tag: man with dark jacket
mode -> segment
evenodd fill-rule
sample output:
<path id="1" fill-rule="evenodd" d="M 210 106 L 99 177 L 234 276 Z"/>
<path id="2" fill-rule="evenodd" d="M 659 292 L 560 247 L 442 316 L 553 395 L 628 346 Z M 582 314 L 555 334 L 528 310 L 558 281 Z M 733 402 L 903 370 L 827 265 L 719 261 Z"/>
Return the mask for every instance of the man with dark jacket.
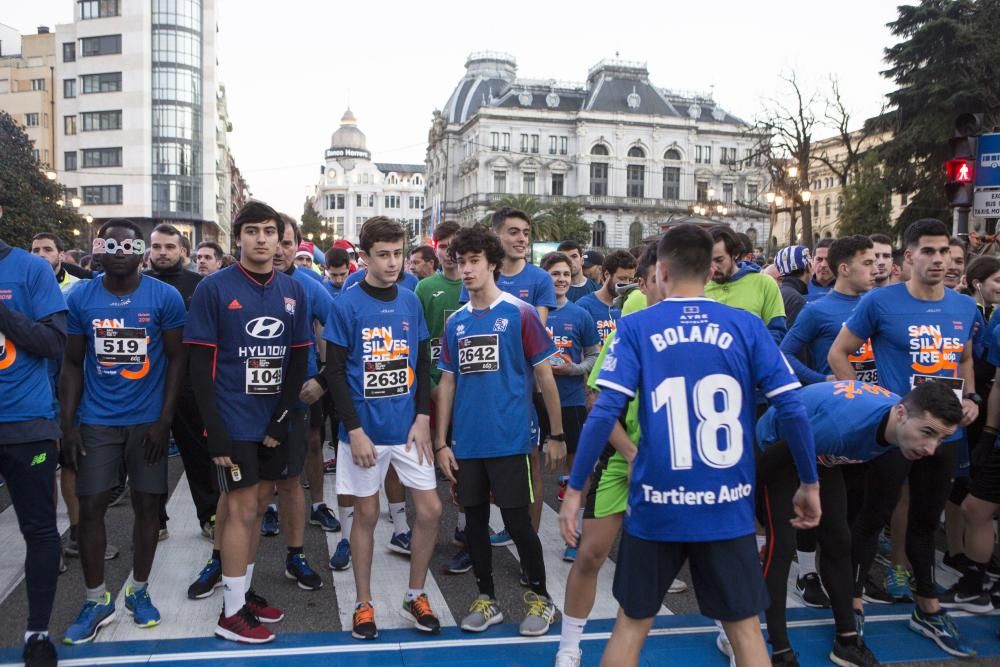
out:
<path id="1" fill-rule="evenodd" d="M 789 328 L 794 324 L 795 319 L 805 304 L 808 287 L 806 282 L 809 278 L 811 269 L 811 259 L 809 249 L 803 246 L 789 246 L 778 251 L 774 261 L 780 277 L 780 290 L 785 309 L 786 321 Z"/>

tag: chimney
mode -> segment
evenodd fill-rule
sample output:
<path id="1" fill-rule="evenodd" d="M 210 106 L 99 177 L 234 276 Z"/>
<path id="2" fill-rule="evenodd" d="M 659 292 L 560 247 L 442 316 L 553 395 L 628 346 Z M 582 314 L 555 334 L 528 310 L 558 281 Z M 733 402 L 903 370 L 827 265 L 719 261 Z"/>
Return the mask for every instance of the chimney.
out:
<path id="1" fill-rule="evenodd" d="M 38 26 L 37 29 L 37 34 L 49 34 L 50 30 L 48 26 Z"/>

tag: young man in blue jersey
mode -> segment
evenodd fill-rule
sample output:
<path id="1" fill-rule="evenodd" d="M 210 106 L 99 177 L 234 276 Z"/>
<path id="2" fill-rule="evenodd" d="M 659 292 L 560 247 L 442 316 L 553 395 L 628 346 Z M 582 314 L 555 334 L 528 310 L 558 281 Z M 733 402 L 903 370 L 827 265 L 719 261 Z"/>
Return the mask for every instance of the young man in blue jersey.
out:
<path id="1" fill-rule="evenodd" d="M 56 519 L 54 484 L 58 453 L 56 442 L 60 436 L 48 365 L 61 359 L 66 339 L 66 304 L 49 264 L 21 249 L 12 247 L 0 240 L 0 475 L 6 483 L 26 548 L 24 574 L 28 605 L 22 657 L 28 667 L 55 667 L 57 658 L 48 630 L 60 564 L 60 547 Z"/>
<path id="2" fill-rule="evenodd" d="M 863 610 L 854 608 L 849 505 L 850 490 L 858 476 L 865 474 L 858 465 L 896 450 L 905 460 L 916 460 L 933 454 L 943 440 L 952 435 L 963 417 L 960 403 L 949 389 L 940 382 L 921 383 L 902 398 L 877 385 L 861 381 L 838 381 L 813 384 L 800 391 L 815 435 L 823 514 L 815 534 L 823 555 L 820 564 L 823 584 L 829 596 L 836 626 L 830 660 L 843 667 L 863 667 L 879 664 L 863 641 Z M 767 410 L 756 426 L 758 445 L 764 450 L 758 463 L 759 519 L 767 532 L 763 566 L 771 602 L 766 615 L 769 641 L 772 646 L 772 664 L 798 665 L 788 638 L 785 615 L 788 574 L 797 536 L 789 521 L 791 499 L 798 484 L 794 463 L 774 408 Z"/>
<path id="3" fill-rule="evenodd" d="M 568 292 L 571 280 L 571 260 L 563 253 L 555 252 L 544 256 L 541 266 L 552 278 L 557 300 L 557 306 L 550 312 L 546 327 L 557 348 L 557 354 L 549 359 L 559 392 L 563 426 L 567 449 L 566 472 L 571 468 L 583 423 L 587 415 L 585 381 L 596 360 L 600 350 L 597 328 L 588 313 L 568 299 Z M 567 545 L 563 557 L 568 563 L 576 559 L 576 549 Z M 567 475 L 560 479 L 559 501 L 563 498 Z M 547 426 L 542 419 L 542 432 L 547 432 Z"/>
<path id="4" fill-rule="evenodd" d="M 360 232 L 360 250 L 368 265 L 364 280 L 335 300 L 323 336 L 328 343 L 327 381 L 342 425 L 339 432 L 337 494 L 354 496 L 354 514 L 350 540 L 357 594 L 352 633 L 356 639 L 373 640 L 378 637 L 371 587 L 374 530 L 379 516 L 379 490 L 391 463 L 403 485 L 411 490 L 416 517 L 412 534 L 409 585 L 402 604 L 402 613 L 419 630 L 436 634 L 441 627 L 424 590 L 428 567 L 438 530 L 441 510 L 431 448 L 429 418 L 431 391 L 429 337 L 420 300 L 409 289 L 402 289 L 396 282 L 404 260 L 405 231 L 401 224 L 379 215 L 366 221 Z"/>
<path id="5" fill-rule="evenodd" d="M 667 590 L 685 561 L 689 561 L 701 613 L 722 621 L 738 664 L 765 665 L 768 660 L 757 614 L 769 606 L 755 539 L 753 423 L 756 391 L 760 391 L 780 411 L 802 484 L 794 496 L 795 528 L 810 528 L 818 524 L 820 509 L 812 434 L 803 404 L 794 391 L 800 386 L 760 318 L 705 298 L 705 285 L 712 270 L 713 237 L 696 225 L 680 225 L 668 231 L 658 245 L 657 286 L 665 300 L 620 320 L 614 343 L 608 351 L 597 383 L 602 390 L 586 422 L 560 517 L 563 539 L 576 543 L 576 509 L 580 507 L 582 489 L 629 398 L 638 397 L 641 438 L 632 468 L 627 515 L 616 568 L 614 592 L 621 609 L 601 664 L 637 665 L 643 644 Z"/>
<path id="6" fill-rule="evenodd" d="M 923 219 L 913 223 L 903 232 L 907 263 L 912 267 L 910 281 L 874 290 L 862 298 L 831 347 L 827 358 L 837 379 L 851 380 L 857 376 L 850 356 L 870 338 L 880 385 L 901 396 L 922 382 L 934 381 L 946 383 L 963 403 L 962 427 L 975 420 L 982 400 L 975 392 L 972 344 L 978 312 L 974 300 L 945 288 L 943 281 L 951 258 L 949 230 L 939 220 Z M 940 605 L 934 577 L 934 535 L 950 489 L 961 429 L 932 455 L 912 462 L 892 452 L 871 463 L 865 504 L 854 526 L 854 562 L 861 565 L 855 593 L 860 598 L 864 577 L 874 558 L 879 534 L 896 506 L 904 480 L 910 481 L 906 549 L 916 584 L 916 602 L 909 627 L 933 640 L 947 653 L 962 657 L 976 654 L 974 650 L 963 642 L 957 627 Z"/>
<path id="7" fill-rule="evenodd" d="M 216 478 L 224 510 L 217 514 L 216 534 L 221 536 L 221 550 L 212 555 L 221 561 L 224 605 L 214 632 L 217 637 L 244 643 L 262 643 L 274 640 L 274 634 L 261 624 L 279 622 L 285 614 L 253 591 L 252 582 L 262 516 L 288 466 L 289 420 L 305 380 L 313 334 L 309 321 L 306 294 L 298 280 L 274 270 L 273 262 L 285 228 L 278 212 L 260 201 L 250 201 L 234 216 L 233 231 L 240 249 L 240 262 L 208 276 L 198 286 L 192 299 L 188 324 L 183 337 L 190 353 L 192 383 L 206 428 L 208 449 L 216 466 Z"/>
<path id="8" fill-rule="evenodd" d="M 633 282 L 636 270 L 636 259 L 624 251 L 614 251 L 606 256 L 602 268 L 602 283 L 599 289 L 578 299 L 574 302 L 589 313 L 594 320 L 602 345 L 614 328 L 617 321 L 621 316 L 621 309 L 614 305 L 618 285 L 628 284 Z"/>
<path id="9" fill-rule="evenodd" d="M 326 278 L 323 283 L 332 298 L 338 297 L 341 293 L 345 282 L 350 273 L 351 259 L 349 254 L 344 248 L 332 247 L 326 252 L 325 259 L 326 263 L 325 267 Z"/>
<path id="10" fill-rule="evenodd" d="M 92 641 L 101 627 L 112 621 L 116 605 L 105 583 L 104 561 L 106 542 L 105 513 L 123 465 L 130 479 L 132 504 L 135 514 L 133 530 L 133 569 L 125 590 L 125 607 L 139 627 L 151 627 L 160 624 L 160 613 L 152 603 L 147 586 L 158 541 L 162 498 L 168 492 L 166 445 L 184 372 L 183 328 L 187 318 L 182 296 L 174 287 L 139 273 L 145 245 L 140 227 L 130 220 L 110 220 L 100 228 L 92 252 L 99 257 L 105 273 L 77 286 L 68 297 L 68 340 L 58 388 L 66 463 L 77 471 L 76 490 L 80 505 L 79 547 L 87 598 L 75 622 L 67 630 L 63 643 L 74 644 Z"/>
<path id="11" fill-rule="evenodd" d="M 479 227 L 461 229 L 451 240 L 448 253 L 457 261 L 470 301 L 447 320 L 439 365 L 442 372 L 436 399 L 437 416 L 434 453 L 444 474 L 457 486 L 458 501 L 466 511 L 466 539 L 479 592 L 461 626 L 463 630 L 481 632 L 504 619 L 495 596 L 490 543 L 488 535 L 491 499 L 500 509 L 504 523 L 517 549 L 530 591 L 524 595 L 529 608 L 519 630 L 523 636 L 545 635 L 557 611 L 546 587 L 542 547 L 530 516 L 533 489 L 530 451 L 536 449 L 532 423 L 531 385 L 540 389 L 550 424 L 545 453 L 551 468 L 559 464 L 566 454 L 558 391 L 548 359 L 557 351 L 533 307 L 501 290 L 497 283 L 505 253 L 498 236 Z"/>
<path id="12" fill-rule="evenodd" d="M 559 243 L 556 250 L 565 254 L 571 262 L 572 270 L 572 276 L 567 298 L 574 303 L 584 296 L 598 290 L 602 284 L 589 279 L 582 271 L 583 247 L 577 240 L 567 240 Z"/>

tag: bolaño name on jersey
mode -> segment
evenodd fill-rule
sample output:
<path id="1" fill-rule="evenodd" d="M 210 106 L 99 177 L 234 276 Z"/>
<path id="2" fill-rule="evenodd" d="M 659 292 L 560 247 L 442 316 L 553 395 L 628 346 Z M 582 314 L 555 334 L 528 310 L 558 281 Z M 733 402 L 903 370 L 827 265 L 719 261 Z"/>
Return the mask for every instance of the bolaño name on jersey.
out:
<path id="1" fill-rule="evenodd" d="M 752 496 L 753 488 L 751 484 L 747 483 L 732 485 L 721 485 L 717 491 L 696 491 L 686 490 L 684 486 L 668 489 L 657 489 L 651 485 L 643 483 L 641 486 L 643 494 L 643 501 L 654 504 L 691 506 L 696 505 L 714 505 L 738 501 Z"/>
<path id="2" fill-rule="evenodd" d="M 666 328 L 660 333 L 651 334 L 649 338 L 654 348 L 659 352 L 663 351 L 670 347 L 681 344 L 694 343 L 713 345 L 725 350 L 733 344 L 733 337 L 730 333 L 722 331 L 718 324 L 708 323 L 706 324 L 692 324 L 688 325 L 682 324 Z"/>

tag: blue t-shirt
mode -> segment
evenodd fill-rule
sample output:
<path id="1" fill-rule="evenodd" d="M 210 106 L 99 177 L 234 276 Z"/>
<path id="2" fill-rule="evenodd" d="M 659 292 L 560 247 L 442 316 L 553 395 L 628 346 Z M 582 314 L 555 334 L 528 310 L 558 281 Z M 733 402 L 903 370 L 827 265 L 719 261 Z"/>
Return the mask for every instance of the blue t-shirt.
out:
<path id="1" fill-rule="evenodd" d="M 589 314 L 574 303 L 568 301 L 549 312 L 545 327 L 553 341 L 558 353 L 550 358 L 550 363 L 554 366 L 569 362 L 579 364 L 583 358 L 585 348 L 597 346 L 599 342 L 597 330 Z M 555 379 L 562 407 L 585 406 L 585 375 L 556 375 Z"/>
<path id="2" fill-rule="evenodd" d="M 668 299 L 621 318 L 596 383 L 602 390 L 612 390 L 638 400 L 640 440 L 632 471 L 625 524 L 629 534 L 650 541 L 700 542 L 732 539 L 754 533 L 754 455 L 755 391 L 759 389 L 768 399 L 801 387 L 760 317 L 704 298 Z"/>
<path id="3" fill-rule="evenodd" d="M 407 289 L 397 289 L 396 299 L 388 302 L 377 299 L 360 288 L 345 290 L 342 296 L 334 300 L 323 336 L 325 340 L 348 349 L 346 372 L 353 403 L 365 433 L 375 445 L 397 445 L 405 443 L 416 416 L 416 366 L 421 343 L 429 337 L 421 303 L 415 294 Z M 350 442 L 345 426 L 341 423 L 339 437 L 342 442 Z"/>
<path id="4" fill-rule="evenodd" d="M 605 305 L 594 293 L 589 293 L 578 300 L 576 304 L 587 312 L 593 320 L 598 332 L 600 340 L 602 344 L 610 333 L 615 330 L 616 324 L 621 316 L 621 310 L 617 307 Z"/>
<path id="5" fill-rule="evenodd" d="M 318 322 L 321 327 L 325 325 L 332 303 L 332 298 L 321 282 L 310 278 L 310 274 L 316 275 L 308 269 L 296 268 L 290 275 L 300 283 L 305 293 L 307 309 L 306 313 L 311 331 L 314 322 Z M 314 345 L 310 350 L 307 371 L 307 378 L 311 378 L 318 373 L 317 353 Z"/>
<path id="6" fill-rule="evenodd" d="M 158 420 L 162 407 L 167 365 L 162 340 L 162 332 L 184 327 L 187 316 L 182 296 L 174 287 L 148 276 L 141 275 L 139 285 L 133 293 L 123 296 L 114 295 L 105 288 L 102 273 L 90 280 L 80 283 L 68 296 L 67 334 L 86 337 L 83 368 L 84 386 L 76 417 L 80 424 L 122 426 L 142 424 Z"/>
<path id="7" fill-rule="evenodd" d="M 587 278 L 583 284 L 578 286 L 571 285 L 566 295 L 569 301 L 576 302 L 583 297 L 596 291 L 602 286 L 589 278 Z"/>
<path id="8" fill-rule="evenodd" d="M 826 286 L 822 286 L 816 283 L 814 278 L 811 278 L 807 283 L 807 292 L 805 296 L 806 302 L 811 302 L 817 300 L 831 292 L 835 281 Z"/>
<path id="9" fill-rule="evenodd" d="M 50 367 L 59 365 L 57 361 L 36 356 L 20 349 L 0 330 L 0 422 L 9 423 L 55 418 L 53 389 L 49 378 Z M 65 300 L 49 263 L 19 248 L 12 248 L 0 262 L 0 301 L 8 309 L 22 314 L 30 320 L 37 321 L 67 309 Z"/>
<path id="10" fill-rule="evenodd" d="M 818 462 L 825 466 L 869 461 L 889 451 L 891 447 L 878 442 L 878 431 L 882 421 L 893 407 L 903 399 L 878 385 L 856 381 L 834 381 L 814 384 L 803 388 L 798 393 L 805 406 L 813 431 Z M 756 430 L 759 446 L 764 449 L 785 438 L 780 429 L 780 421 L 774 407 L 767 410 L 757 423 Z"/>
<path id="11" fill-rule="evenodd" d="M 339 287 L 334 286 L 329 280 L 324 280 L 322 283 L 328 292 L 331 298 L 337 298 L 342 293 L 343 289 L 343 285 Z"/>
<path id="12" fill-rule="evenodd" d="M 313 335 L 305 291 L 299 281 L 281 272 L 274 272 L 266 284 L 261 285 L 245 272 L 241 264 L 237 263 L 208 276 L 199 283 L 192 297 L 188 324 L 185 330 L 184 343 L 212 346 L 216 353 L 214 373 L 217 410 L 231 439 L 237 441 L 262 442 L 279 399 L 291 348 L 313 344 Z"/>
<path id="13" fill-rule="evenodd" d="M 858 338 L 871 340 L 880 385 L 901 396 L 909 392 L 914 385 L 930 378 L 944 378 L 960 396 L 974 389 L 961 387 L 960 361 L 966 344 L 974 336 L 977 310 L 975 300 L 946 288 L 942 300 L 928 301 L 917 299 L 910 295 L 904 282 L 870 291 L 860 301 L 845 325 Z"/>
<path id="14" fill-rule="evenodd" d="M 456 388 L 452 416 L 452 442 L 455 457 L 460 460 L 497 457 L 528 453 L 535 439 L 532 427 L 534 413 L 532 398 L 533 368 L 557 352 L 537 313 L 529 304 L 503 292 L 486 310 L 476 311 L 468 303 L 447 319 L 438 366 L 444 372 L 454 375 Z"/>
<path id="15" fill-rule="evenodd" d="M 532 264 L 526 264 L 524 268 L 517 274 L 509 276 L 501 274 L 496 283 L 499 289 L 536 308 L 545 307 L 551 310 L 556 306 L 556 300 L 554 288 L 551 278 L 547 272 Z M 459 299 L 459 303 L 466 303 L 469 299 L 467 291 L 463 284 Z"/>
<path id="16" fill-rule="evenodd" d="M 345 281 L 342 290 L 345 291 L 351 288 L 364 279 L 367 272 L 366 268 L 363 268 L 350 274 Z M 410 291 L 414 291 L 420 279 L 415 275 L 409 272 L 404 271 L 402 281 L 397 281 L 397 285 Z"/>
<path id="17" fill-rule="evenodd" d="M 808 351 L 810 359 L 810 368 L 825 378 L 833 373 L 828 362 L 829 350 L 844 324 L 853 312 L 860 300 L 861 296 L 849 296 L 831 289 L 826 295 L 807 304 L 800 313 L 781 344 L 781 348 L 791 360 L 791 355 L 804 348 Z M 858 351 L 851 355 L 850 359 L 859 381 L 874 384 L 878 384 L 878 375 L 870 345 L 866 342 Z"/>

